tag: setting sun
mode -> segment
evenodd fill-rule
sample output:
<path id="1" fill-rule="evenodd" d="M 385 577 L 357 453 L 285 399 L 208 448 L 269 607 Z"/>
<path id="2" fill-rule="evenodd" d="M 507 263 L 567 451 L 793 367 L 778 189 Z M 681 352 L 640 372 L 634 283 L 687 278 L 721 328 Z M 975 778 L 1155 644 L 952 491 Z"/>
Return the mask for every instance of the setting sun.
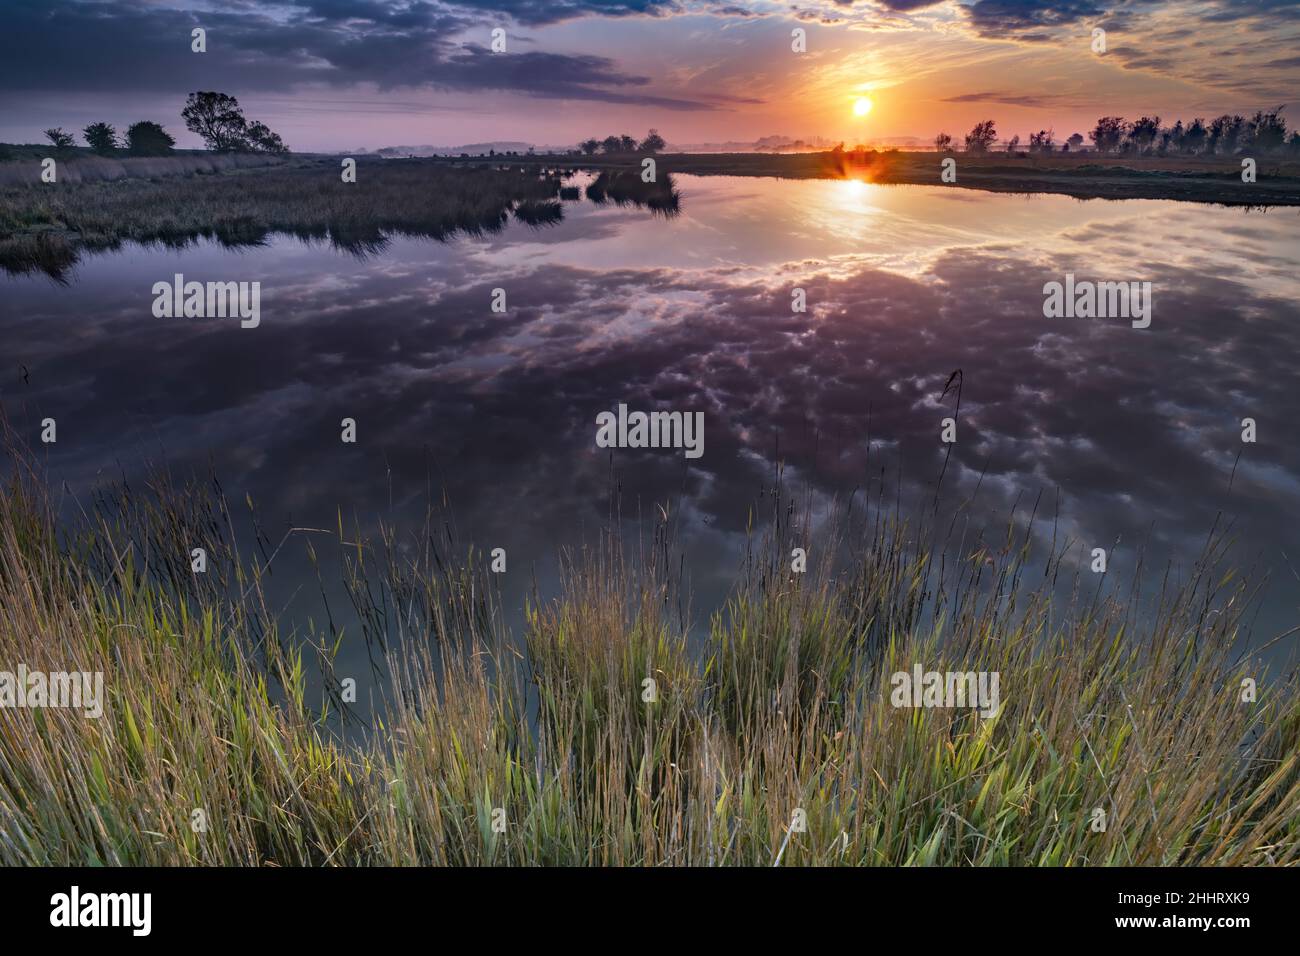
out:
<path id="1" fill-rule="evenodd" d="M 870 112 L 873 105 L 871 100 L 862 96 L 854 102 L 853 109 L 854 114 L 859 117 L 864 116 Z"/>

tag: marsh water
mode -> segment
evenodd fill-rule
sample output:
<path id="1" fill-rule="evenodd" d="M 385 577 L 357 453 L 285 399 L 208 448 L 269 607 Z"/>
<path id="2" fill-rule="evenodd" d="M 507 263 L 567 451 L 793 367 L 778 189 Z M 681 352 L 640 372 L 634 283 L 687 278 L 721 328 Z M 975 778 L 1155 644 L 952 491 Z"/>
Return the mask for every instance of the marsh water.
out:
<path id="1" fill-rule="evenodd" d="M 1086 566 L 1092 547 L 1108 549 L 1110 573 L 1130 573 L 1142 547 L 1152 568 L 1188 569 L 1214 526 L 1231 526 L 1237 563 L 1269 579 L 1252 624 L 1264 641 L 1300 618 L 1300 379 L 1300 217 L 1295 210 L 1252 211 L 1159 201 L 1109 202 L 855 182 L 680 176 L 681 212 L 669 218 L 634 207 L 566 201 L 563 222 L 537 229 L 514 221 L 499 233 L 442 243 L 397 237 L 365 257 L 279 235 L 258 248 L 229 249 L 205 240 L 180 250 L 134 246 L 83 258 L 64 285 L 40 276 L 0 276 L 0 400 L 12 425 L 36 446 L 53 479 L 75 496 L 160 462 L 176 472 L 217 473 L 233 501 L 250 495 L 273 542 L 290 526 L 336 529 L 339 520 L 418 522 L 431 498 L 450 502 L 460 542 L 508 551 L 502 599 L 516 610 L 532 587 L 554 590 L 557 550 L 589 540 L 609 520 L 612 490 L 629 522 L 661 506 L 675 517 L 697 620 L 715 608 L 736 576 L 753 505 L 782 462 L 786 481 L 825 502 L 857 492 L 924 507 L 939 490 L 944 501 L 969 500 L 993 527 L 1041 499 L 1034 537 L 1074 542 L 1072 561 Z M 155 319 L 151 287 L 180 273 L 188 280 L 261 282 L 261 325 L 242 329 L 237 319 Z M 679 449 L 598 449 L 595 417 L 621 403 L 634 410 L 704 412 L 704 455 L 690 460 Z M 1143 330 L 1122 319 L 1044 318 L 1043 285 L 1064 278 L 1152 282 L 1152 323 Z M 280 588 L 286 615 L 309 614 L 320 593 L 311 585 Z M 958 430 L 945 471 L 941 419 L 955 415 Z M 42 418 L 57 419 L 58 443 L 39 444 Z M 961 411 L 943 386 L 961 369 Z M 357 443 L 340 441 L 342 418 L 357 422 Z M 1243 418 L 1256 421 L 1257 442 L 1242 442 Z M 804 289 L 806 312 L 791 311 L 793 289 Z M 493 289 L 505 289 L 506 312 L 492 311 Z"/>

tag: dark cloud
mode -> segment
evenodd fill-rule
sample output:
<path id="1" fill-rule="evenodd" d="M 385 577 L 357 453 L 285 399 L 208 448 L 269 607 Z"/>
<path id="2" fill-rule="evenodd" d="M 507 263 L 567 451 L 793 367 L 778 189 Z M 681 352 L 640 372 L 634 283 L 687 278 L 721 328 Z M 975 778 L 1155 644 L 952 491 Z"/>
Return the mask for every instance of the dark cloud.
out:
<path id="1" fill-rule="evenodd" d="M 1206 22 L 1232 22 L 1241 20 L 1258 19 L 1269 21 L 1300 21 L 1300 5 L 1293 0 L 1211 0 L 1210 9 L 1201 12 L 1200 18 Z"/>
<path id="2" fill-rule="evenodd" d="M 1059 97 L 1053 95 L 1027 94 L 1014 94 L 995 92 L 978 92 L 965 94 L 944 98 L 941 102 L 960 103 L 983 102 L 1032 107 L 1044 107 L 1058 105 Z"/>
<path id="3" fill-rule="evenodd" d="M 878 0 L 881 6 L 896 12 L 908 12 L 934 6 L 946 1 L 944 0 Z"/>
<path id="4" fill-rule="evenodd" d="M 593 0 L 488 0 L 480 3 L 473 0 L 447 0 L 451 5 L 460 10 L 473 10 L 492 15 L 507 15 L 525 25 L 538 25 L 585 17 L 666 16 L 684 11 L 685 4 L 676 0 L 632 0 L 628 2 Z"/>
<path id="5" fill-rule="evenodd" d="M 1104 15 L 1110 5 L 1089 0 L 981 0 L 965 9 L 970 22 L 980 35 L 988 37 L 1012 37 L 1024 40 L 1046 39 L 1045 29 L 1065 26 Z"/>
<path id="6" fill-rule="evenodd" d="M 1161 0 L 977 0 L 962 7 L 970 23 L 981 36 L 1034 42 L 1054 39 L 1056 29 L 1082 23 L 1099 26 L 1111 31 L 1141 32 L 1144 28 L 1147 15 L 1171 6 Z M 1193 23 L 1222 23 L 1257 19 L 1266 24 L 1300 20 L 1300 5 L 1293 0 L 1210 0 L 1186 7 L 1186 19 Z M 1194 27 L 1185 27 L 1162 34 L 1165 40 L 1194 36 Z M 894 2 L 911 3 L 916 0 L 879 0 L 887 6 L 894 7 Z"/>
<path id="7" fill-rule="evenodd" d="M 103 91 L 168 92 L 210 88 L 236 92 L 283 91 L 307 83 L 341 86 L 372 83 L 385 90 L 410 87 L 469 92 L 495 90 L 546 98 L 592 100 L 684 110 L 716 109 L 713 101 L 659 96 L 646 91 L 650 78 L 624 73 L 607 57 L 535 51 L 492 54 L 487 48 L 494 23 L 461 4 L 451 7 L 418 2 L 400 5 L 356 0 L 316 0 L 280 15 L 252 8 L 229 8 L 205 13 L 142 6 L 125 0 L 89 3 L 75 0 L 21 0 L 5 9 L 5 30 L 0 35 L 0 86 L 11 96 L 27 91 Z M 554 13 L 579 11 L 613 15 L 671 9 L 669 4 L 560 4 Z M 200 25 L 207 31 L 207 53 L 191 53 L 190 31 Z M 534 5 L 523 3 L 501 10 L 529 23 Z"/>

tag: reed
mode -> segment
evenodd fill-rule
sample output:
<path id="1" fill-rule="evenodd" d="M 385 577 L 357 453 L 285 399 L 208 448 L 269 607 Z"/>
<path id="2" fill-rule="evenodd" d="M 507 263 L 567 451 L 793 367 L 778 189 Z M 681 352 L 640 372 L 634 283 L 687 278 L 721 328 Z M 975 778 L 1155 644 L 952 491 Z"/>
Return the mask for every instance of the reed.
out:
<path id="1" fill-rule="evenodd" d="M 144 487 L 106 489 L 73 519 L 57 520 L 42 475 L 27 456 L 11 453 L 0 503 L 0 666 L 103 671 L 107 701 L 98 721 L 69 710 L 0 709 L 0 861 L 7 865 L 1288 865 L 1300 859 L 1300 699 L 1294 674 L 1270 679 L 1239 645 L 1251 587 L 1222 569 L 1219 540 L 1183 583 L 1167 582 L 1143 613 L 1127 597 L 1080 586 L 1065 600 L 1046 574 L 1027 575 L 1032 549 L 1016 536 L 970 549 L 961 565 L 936 569 L 926 530 L 895 515 L 843 516 L 816 534 L 824 558 L 792 573 L 790 550 L 808 544 L 813 523 L 785 499 L 772 499 L 772 518 L 756 524 L 731 600 L 694 633 L 667 514 L 635 542 L 609 531 L 582 553 L 564 555 L 561 593 L 531 600 L 521 636 L 507 628 L 483 560 L 433 516 L 407 549 L 394 528 L 367 542 L 341 527 L 310 539 L 337 537 L 364 635 L 290 626 L 269 611 L 260 586 L 275 545 L 262 540 L 249 560 L 231 544 L 233 515 L 220 485 L 154 478 Z M 889 675 L 919 665 L 938 671 L 998 671 L 1002 706 L 986 720 L 970 709 L 894 707 Z M 366 637 L 392 684 L 368 734 L 341 736 L 333 659 L 341 642 Z M 209 577 L 191 574 L 176 541 L 201 541 L 228 571 Z M 1259 700 L 1242 702 L 1240 682 L 1259 678 Z M 191 827 L 195 809 L 206 812 L 206 833 Z"/>

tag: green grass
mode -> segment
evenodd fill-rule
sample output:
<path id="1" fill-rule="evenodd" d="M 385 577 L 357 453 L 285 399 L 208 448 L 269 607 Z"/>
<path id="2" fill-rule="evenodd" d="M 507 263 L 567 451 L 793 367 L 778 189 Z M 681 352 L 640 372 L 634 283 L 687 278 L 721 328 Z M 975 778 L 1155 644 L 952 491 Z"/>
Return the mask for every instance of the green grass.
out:
<path id="1" fill-rule="evenodd" d="M 260 586 L 274 542 L 246 567 L 228 542 L 232 513 L 218 485 L 150 484 L 104 491 L 75 521 L 56 523 L 40 472 L 17 455 L 0 498 L 0 668 L 103 670 L 107 701 L 100 721 L 66 710 L 0 710 L 0 863 L 8 865 L 1077 865 L 1285 865 L 1300 859 L 1300 698 L 1294 678 L 1271 680 L 1236 644 L 1251 588 L 1216 566 L 1217 543 L 1181 586 L 1165 581 L 1148 614 L 1080 579 L 1073 602 L 1052 597 L 1051 578 L 1069 577 L 1059 555 L 1035 559 L 1017 536 L 973 545 L 961 566 L 933 567 L 925 533 L 888 516 L 842 520 L 812 538 L 800 513 L 778 501 L 764 533 L 754 533 L 731 600 L 708 621 L 702 641 L 688 642 L 680 562 L 665 520 L 634 547 L 612 534 L 565 558 L 561 593 L 530 602 L 523 635 L 509 634 L 482 554 L 463 553 L 437 520 L 413 533 L 414 552 L 389 528 L 370 541 L 335 529 L 365 633 L 340 635 L 306 622 L 292 632 L 269 611 Z M 341 742 L 336 695 L 308 691 L 317 668 L 335 689 L 337 642 L 366 638 L 391 671 L 394 687 L 363 744 Z M 893 708 L 887 676 L 920 663 L 928 670 L 999 671 L 1003 707 L 987 721 L 966 710 Z M 208 548 L 211 574 L 189 573 L 189 545 Z M 1258 702 L 1240 701 L 1242 677 L 1259 678 Z M 792 547 L 814 555 L 805 574 L 791 572 Z M 194 809 L 206 811 L 207 832 L 190 827 Z M 493 809 L 505 810 L 506 832 L 493 831 Z M 796 808 L 806 813 L 806 831 L 789 828 Z M 1108 815 L 1104 833 L 1090 827 L 1098 807 Z"/>

